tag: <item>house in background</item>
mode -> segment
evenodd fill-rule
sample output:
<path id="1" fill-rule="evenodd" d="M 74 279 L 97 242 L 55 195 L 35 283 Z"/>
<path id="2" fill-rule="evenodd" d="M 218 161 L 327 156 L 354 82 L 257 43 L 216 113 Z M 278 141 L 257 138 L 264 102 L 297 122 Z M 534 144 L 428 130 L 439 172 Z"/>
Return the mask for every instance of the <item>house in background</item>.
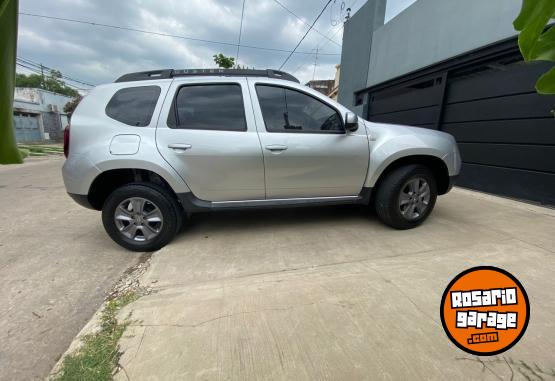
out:
<path id="1" fill-rule="evenodd" d="M 15 87 L 13 110 L 14 128 L 17 142 L 42 142 L 46 141 L 55 142 L 59 142 L 63 140 L 63 130 L 68 123 L 68 117 L 63 111 L 64 106 L 73 98 L 45 90 L 34 88 L 23 88 Z"/>
<path id="2" fill-rule="evenodd" d="M 329 94 L 333 88 L 334 84 L 334 80 L 312 80 L 305 84 L 305 85 L 325 95 Z"/>
<path id="3" fill-rule="evenodd" d="M 332 89 L 327 95 L 331 98 L 335 100 L 337 100 L 339 91 L 340 73 L 341 69 L 341 65 L 337 65 L 335 66 L 336 70 L 334 82 L 334 85 Z"/>
<path id="4" fill-rule="evenodd" d="M 548 62 L 525 63 L 520 54 L 513 22 L 521 10 L 523 0 L 418 0 L 401 13 L 384 25 L 386 0 L 370 0 L 345 23 L 343 38 L 339 102 L 372 122 L 408 125 L 447 132 L 456 138 L 462 157 L 462 170 L 456 185 L 491 193 L 555 206 L 555 119 L 553 115 L 555 96 L 537 95 L 534 85 L 540 75 L 554 66 Z"/>

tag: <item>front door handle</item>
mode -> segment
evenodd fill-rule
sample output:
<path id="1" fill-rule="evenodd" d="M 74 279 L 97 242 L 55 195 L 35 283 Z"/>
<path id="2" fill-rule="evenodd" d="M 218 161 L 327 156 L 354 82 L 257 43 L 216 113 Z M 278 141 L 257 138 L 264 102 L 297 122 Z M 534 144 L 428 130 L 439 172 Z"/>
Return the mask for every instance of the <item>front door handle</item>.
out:
<path id="1" fill-rule="evenodd" d="M 169 144 L 168 147 L 169 148 L 177 152 L 178 153 L 182 153 L 191 148 L 192 148 L 192 145 L 190 144 Z"/>
<path id="2" fill-rule="evenodd" d="M 287 150 L 288 147 L 284 145 L 269 145 L 265 146 L 266 149 L 273 152 L 279 152 Z"/>

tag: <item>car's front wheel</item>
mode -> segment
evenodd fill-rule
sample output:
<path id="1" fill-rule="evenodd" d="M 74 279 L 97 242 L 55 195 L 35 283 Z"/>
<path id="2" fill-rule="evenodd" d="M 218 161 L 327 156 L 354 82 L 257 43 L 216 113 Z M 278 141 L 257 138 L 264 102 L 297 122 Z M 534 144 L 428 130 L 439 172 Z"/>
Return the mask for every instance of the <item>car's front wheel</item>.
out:
<path id="1" fill-rule="evenodd" d="M 375 202 L 375 207 L 378 217 L 386 224 L 397 229 L 408 229 L 416 227 L 426 220 L 434 208 L 437 197 L 437 185 L 435 177 L 431 171 L 424 165 L 409 165 L 398 168 L 387 174 L 378 187 Z"/>
<path id="2" fill-rule="evenodd" d="M 118 244 L 129 250 L 145 252 L 158 250 L 170 242 L 176 234 L 181 224 L 182 215 L 176 202 L 168 192 L 161 188 L 151 185 L 137 183 L 123 186 L 115 190 L 105 201 L 102 212 L 103 224 L 108 235 Z"/>

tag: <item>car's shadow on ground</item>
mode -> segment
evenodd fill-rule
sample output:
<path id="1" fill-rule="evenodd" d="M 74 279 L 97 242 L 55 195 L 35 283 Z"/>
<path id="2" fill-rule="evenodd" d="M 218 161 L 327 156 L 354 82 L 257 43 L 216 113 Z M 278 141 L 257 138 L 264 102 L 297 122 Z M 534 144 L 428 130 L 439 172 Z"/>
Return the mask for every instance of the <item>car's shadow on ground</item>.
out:
<path id="1" fill-rule="evenodd" d="M 277 229 L 294 226 L 341 224 L 347 221 L 357 221 L 366 220 L 370 223 L 378 221 L 371 207 L 362 205 L 339 205 L 337 206 L 309 207 L 241 210 L 231 211 L 223 211 L 193 214 L 185 219 L 183 226 L 178 236 L 184 235 L 191 230 L 205 229 L 212 232 L 216 232 L 222 229 L 227 230 L 248 230 L 263 228 L 268 229 Z"/>

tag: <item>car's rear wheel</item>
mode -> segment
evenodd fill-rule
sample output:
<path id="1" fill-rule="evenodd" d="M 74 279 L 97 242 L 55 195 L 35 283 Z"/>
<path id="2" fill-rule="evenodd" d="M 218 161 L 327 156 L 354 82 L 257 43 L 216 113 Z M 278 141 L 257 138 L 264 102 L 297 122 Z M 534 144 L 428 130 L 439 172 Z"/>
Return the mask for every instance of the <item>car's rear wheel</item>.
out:
<path id="1" fill-rule="evenodd" d="M 437 185 L 436 180 L 432 172 L 426 167 L 422 165 L 408 165 L 396 169 L 386 175 L 386 177 L 380 182 L 375 199 L 375 207 L 378 217 L 386 224 L 397 229 L 410 229 L 418 226 L 426 220 L 434 208 L 437 197 Z"/>
<path id="2" fill-rule="evenodd" d="M 115 190 L 105 201 L 102 212 L 103 224 L 107 233 L 116 243 L 129 250 L 145 252 L 158 250 L 166 245 L 173 239 L 181 225 L 182 215 L 179 210 L 179 206 L 172 196 L 162 188 L 153 185 L 136 183 L 123 186 Z"/>

